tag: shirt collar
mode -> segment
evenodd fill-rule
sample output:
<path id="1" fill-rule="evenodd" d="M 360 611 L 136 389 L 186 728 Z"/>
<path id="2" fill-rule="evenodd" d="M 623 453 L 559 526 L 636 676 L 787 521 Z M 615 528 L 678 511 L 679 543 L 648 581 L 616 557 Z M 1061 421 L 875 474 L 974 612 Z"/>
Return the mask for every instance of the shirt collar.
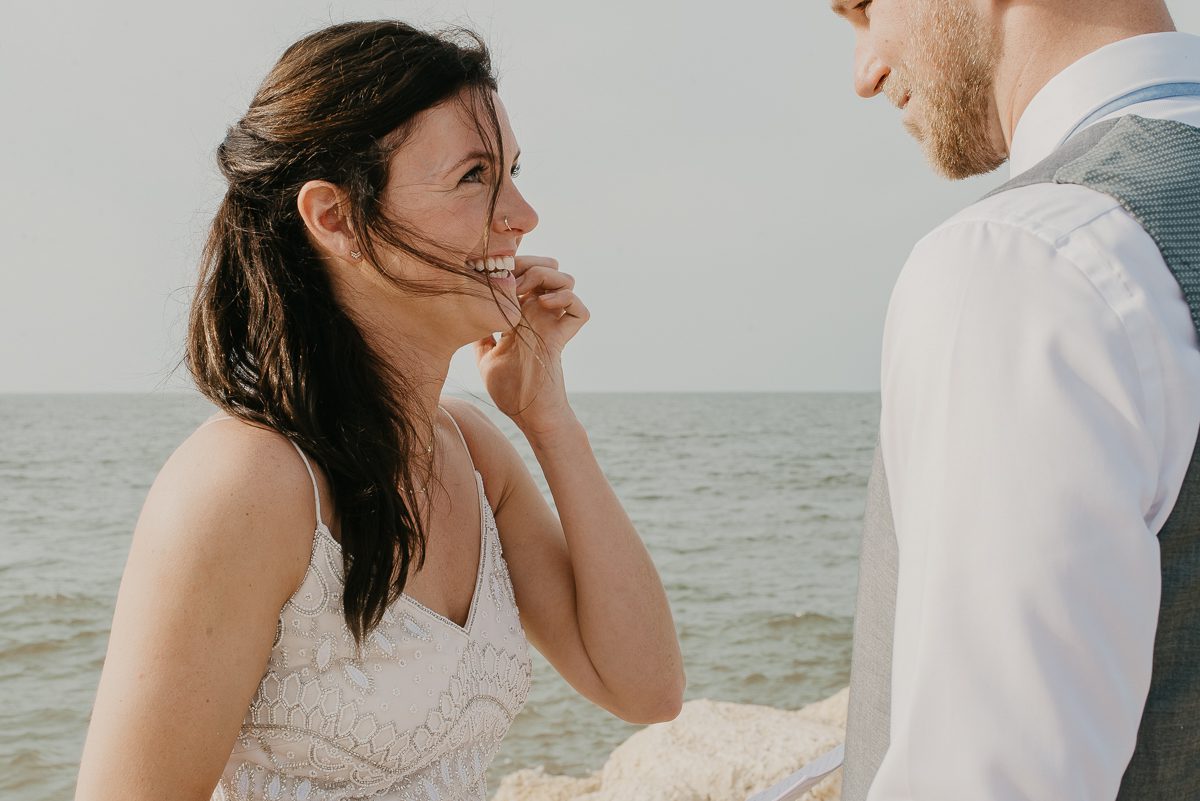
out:
<path id="1" fill-rule="evenodd" d="M 1057 149 L 1076 126 L 1101 107 L 1131 92 L 1162 83 L 1200 80 L 1200 36 L 1176 32 L 1141 35 L 1116 42 L 1083 57 L 1054 77 L 1037 93 L 1018 122 L 1010 150 L 1010 172 L 1015 176 L 1034 166 Z"/>

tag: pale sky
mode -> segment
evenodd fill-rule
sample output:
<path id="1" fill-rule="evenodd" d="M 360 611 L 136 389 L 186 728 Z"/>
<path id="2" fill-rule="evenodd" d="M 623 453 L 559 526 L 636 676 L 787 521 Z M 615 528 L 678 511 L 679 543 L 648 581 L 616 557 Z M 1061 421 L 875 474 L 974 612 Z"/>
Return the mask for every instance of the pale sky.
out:
<path id="1" fill-rule="evenodd" d="M 0 33 L 0 108 L 5 109 L 0 162 L 4 183 L 0 208 L 6 247 L 0 269 L 0 392 L 140 391 L 187 386 L 185 370 L 169 376 L 181 353 L 186 313 L 204 233 L 222 190 L 213 151 L 283 49 L 306 32 L 342 20 L 392 17 L 424 25 L 467 24 L 483 34 L 494 50 L 506 104 L 523 151 L 522 190 L 542 219 L 521 250 L 558 258 L 594 315 L 566 352 L 568 387 L 576 391 L 788 391 L 877 389 L 882 324 L 892 284 L 911 246 L 927 230 L 998 183 L 1002 174 L 953 185 L 933 177 L 886 100 L 862 101 L 851 91 L 851 31 L 829 13 L 825 0 L 726 2 L 652 0 L 588 3 L 539 0 L 345 2 L 210 0 L 202 3 L 122 2 L 27 2 L 7 5 Z M 447 389 L 477 391 L 480 386 L 469 351 L 455 361 Z M 1179 29 L 1200 32 L 1200 2 L 1172 0 Z"/>

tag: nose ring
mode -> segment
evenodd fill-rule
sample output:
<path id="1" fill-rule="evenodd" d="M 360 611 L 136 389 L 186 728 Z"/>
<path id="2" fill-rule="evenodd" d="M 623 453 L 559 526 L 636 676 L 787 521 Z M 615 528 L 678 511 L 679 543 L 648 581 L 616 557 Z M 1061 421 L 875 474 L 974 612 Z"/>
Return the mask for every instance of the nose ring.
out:
<path id="1" fill-rule="evenodd" d="M 505 227 L 507 231 L 512 231 L 513 229 L 511 227 L 507 216 L 506 215 L 503 219 L 505 226 Z"/>

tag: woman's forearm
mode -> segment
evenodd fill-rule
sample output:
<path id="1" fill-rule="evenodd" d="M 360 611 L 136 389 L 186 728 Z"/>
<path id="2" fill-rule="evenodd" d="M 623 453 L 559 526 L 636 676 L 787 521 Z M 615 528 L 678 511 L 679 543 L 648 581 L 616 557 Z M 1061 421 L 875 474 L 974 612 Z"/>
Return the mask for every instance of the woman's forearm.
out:
<path id="1" fill-rule="evenodd" d="M 598 676 L 621 708 L 636 718 L 658 720 L 675 716 L 681 703 L 685 679 L 675 627 L 662 583 L 646 548 L 598 464 L 583 426 L 573 417 L 552 428 L 525 433 L 552 493 L 568 546 L 576 590 L 576 613 L 583 644 Z"/>

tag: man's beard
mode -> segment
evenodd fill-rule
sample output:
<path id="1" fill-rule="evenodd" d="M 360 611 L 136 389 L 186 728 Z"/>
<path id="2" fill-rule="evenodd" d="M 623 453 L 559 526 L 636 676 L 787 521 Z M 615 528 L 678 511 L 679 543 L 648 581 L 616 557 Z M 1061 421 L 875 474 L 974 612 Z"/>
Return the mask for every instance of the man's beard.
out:
<path id="1" fill-rule="evenodd" d="M 921 68 L 905 65 L 893 69 L 885 85 L 887 96 L 897 105 L 902 104 L 906 95 L 910 95 L 919 119 L 906 120 L 906 126 L 923 147 L 934 168 L 946 177 L 956 180 L 994 171 L 1008 159 L 1003 145 L 995 142 L 994 76 L 999 57 L 999 46 L 982 19 L 962 0 L 919 0 L 913 19 L 914 32 L 908 49 Z"/>

